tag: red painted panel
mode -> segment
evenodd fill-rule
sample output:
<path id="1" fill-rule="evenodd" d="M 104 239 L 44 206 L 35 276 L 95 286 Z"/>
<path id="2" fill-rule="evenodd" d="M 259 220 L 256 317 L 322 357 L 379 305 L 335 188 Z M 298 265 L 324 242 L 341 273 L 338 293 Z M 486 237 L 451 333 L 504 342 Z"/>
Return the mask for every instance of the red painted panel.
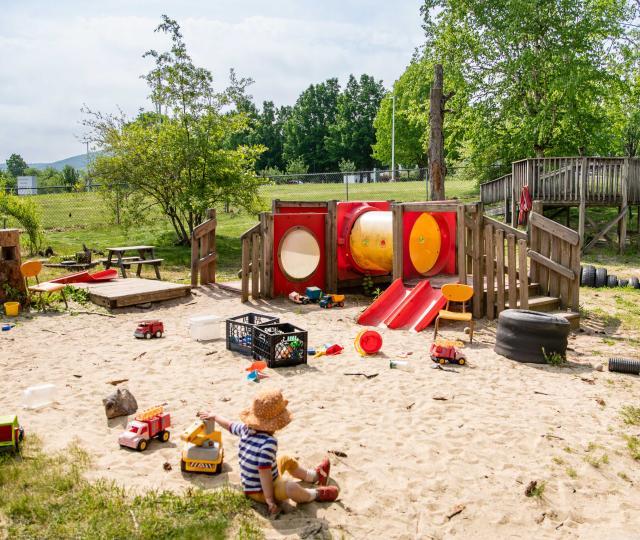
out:
<path id="1" fill-rule="evenodd" d="M 441 248 L 439 256 L 434 266 L 428 273 L 429 276 L 441 274 L 446 274 L 450 275 L 456 273 L 456 229 L 457 217 L 455 212 L 430 212 L 440 227 L 441 237 Z M 405 233 L 403 240 L 403 279 L 410 279 L 425 277 L 418 273 L 412 263 L 409 250 L 409 240 L 411 231 L 415 223 L 422 213 L 420 212 L 405 212 L 403 216 L 403 225 Z"/>
<path id="2" fill-rule="evenodd" d="M 301 293 L 305 292 L 306 287 L 316 286 L 325 291 L 326 283 L 326 253 L 325 230 L 325 214 L 309 212 L 307 213 L 300 213 L 278 214 L 274 215 L 274 250 L 273 254 L 274 266 L 273 270 L 274 288 L 274 296 L 286 295 L 294 291 Z M 303 281 L 292 281 L 281 270 L 278 259 L 279 246 L 286 233 L 294 226 L 300 226 L 309 230 L 320 246 L 320 260 L 316 270 L 309 278 Z"/>

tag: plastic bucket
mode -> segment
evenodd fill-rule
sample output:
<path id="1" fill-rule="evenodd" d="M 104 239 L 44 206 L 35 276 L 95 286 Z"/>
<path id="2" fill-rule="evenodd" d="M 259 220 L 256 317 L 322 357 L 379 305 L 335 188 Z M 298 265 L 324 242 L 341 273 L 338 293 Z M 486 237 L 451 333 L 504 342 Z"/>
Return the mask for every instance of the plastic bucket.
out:
<path id="1" fill-rule="evenodd" d="M 354 345 L 358 353 L 362 355 L 373 355 L 380 351 L 383 341 L 381 335 L 377 332 L 373 330 L 364 330 L 359 332 L 354 341 Z"/>
<path id="2" fill-rule="evenodd" d="M 18 302 L 5 302 L 4 305 L 5 314 L 8 316 L 16 317 L 19 313 L 20 303 Z"/>

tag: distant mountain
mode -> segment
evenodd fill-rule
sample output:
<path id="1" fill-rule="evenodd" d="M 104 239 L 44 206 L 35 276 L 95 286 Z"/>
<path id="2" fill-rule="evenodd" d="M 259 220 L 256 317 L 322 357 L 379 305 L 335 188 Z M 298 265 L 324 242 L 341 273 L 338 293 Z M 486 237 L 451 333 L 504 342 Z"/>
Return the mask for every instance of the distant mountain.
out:
<path id="1" fill-rule="evenodd" d="M 88 162 L 92 160 L 96 156 L 100 154 L 99 152 L 91 152 L 88 154 L 82 154 L 73 156 L 57 161 L 49 163 L 29 163 L 28 166 L 40 170 L 51 167 L 57 170 L 62 170 L 65 165 L 69 165 L 79 170 L 86 170 Z M 0 170 L 6 170 L 6 163 L 0 163 Z"/>

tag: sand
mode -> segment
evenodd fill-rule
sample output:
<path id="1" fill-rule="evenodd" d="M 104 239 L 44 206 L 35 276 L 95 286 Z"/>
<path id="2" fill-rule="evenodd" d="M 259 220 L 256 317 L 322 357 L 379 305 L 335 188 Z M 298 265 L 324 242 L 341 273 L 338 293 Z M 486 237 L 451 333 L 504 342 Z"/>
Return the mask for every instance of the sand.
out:
<path id="1" fill-rule="evenodd" d="M 624 342 L 608 348 L 597 335 L 571 337 L 570 367 L 558 368 L 520 364 L 498 356 L 492 351 L 495 324 L 479 323 L 474 344 L 464 348 L 470 365 L 449 370 L 435 369 L 427 354 L 432 335 L 383 330 L 384 354 L 362 360 L 355 352 L 351 342 L 359 328 L 352 322 L 366 301 L 350 299 L 344 309 L 322 310 L 315 306 L 295 306 L 283 300 L 243 306 L 236 296 L 212 288 L 199 289 L 192 298 L 155 305 L 151 310 L 119 309 L 114 318 L 95 315 L 39 314 L 0 335 L 0 370 L 5 390 L 0 397 L 1 413 L 17 412 L 28 433 L 38 433 L 47 452 L 62 448 L 75 439 L 94 456 L 90 477 L 107 477 L 135 490 L 156 489 L 214 488 L 227 483 L 239 487 L 236 438 L 224 433 L 226 455 L 223 473 L 215 478 L 181 473 L 179 466 L 180 433 L 203 407 L 233 418 L 259 388 L 282 387 L 295 418 L 278 436 L 280 449 L 313 466 L 332 450 L 332 480 L 342 489 L 339 503 L 287 507 L 279 519 L 269 522 L 260 506 L 256 507 L 268 538 L 489 538 L 638 538 L 640 465 L 629 456 L 622 434 L 639 434 L 640 428 L 623 425 L 619 413 L 624 404 L 638 404 L 640 378 L 592 369 L 611 354 L 627 354 Z M 336 342 L 346 346 L 343 355 L 309 360 L 308 365 L 268 371 L 269 379 L 257 384 L 246 381 L 247 358 L 227 351 L 223 340 L 205 343 L 190 341 L 187 318 L 201 314 L 236 315 L 254 309 L 272 313 L 309 331 L 310 345 Z M 119 379 L 136 397 L 141 408 L 165 402 L 173 418 L 172 439 L 164 444 L 154 441 L 144 454 L 118 447 L 117 438 L 127 419 L 106 420 L 101 400 L 115 389 L 107 382 Z M 44 382 L 58 385 L 57 403 L 36 412 L 20 408 L 22 389 Z M 165 338 L 146 341 L 132 337 L 137 319 L 162 318 L 167 330 Z M 526 487 L 532 479 L 546 484 L 542 498 L 524 496 Z M 415 371 L 389 370 L 389 358 L 406 359 Z M 464 337 L 449 326 L 443 331 L 446 337 Z M 347 372 L 377 373 L 378 377 L 348 376 Z M 588 464 L 605 454 L 609 463 Z"/>

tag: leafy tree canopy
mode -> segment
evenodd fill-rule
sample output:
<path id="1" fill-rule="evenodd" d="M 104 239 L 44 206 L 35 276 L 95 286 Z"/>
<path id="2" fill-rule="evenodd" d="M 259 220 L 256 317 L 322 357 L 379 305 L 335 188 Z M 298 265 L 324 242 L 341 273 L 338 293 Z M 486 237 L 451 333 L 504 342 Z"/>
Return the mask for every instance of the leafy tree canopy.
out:
<path id="1" fill-rule="evenodd" d="M 228 92 L 216 93 L 213 89 L 211 72 L 194 65 L 188 53 L 178 23 L 163 15 L 163 21 L 156 30 L 170 36 L 172 43 L 171 50 L 162 53 L 152 50 L 143 55 L 155 62 L 154 68 L 144 77 L 150 89 L 150 98 L 155 106 L 155 112 L 145 111 L 134 119 L 89 111 L 85 124 L 90 130 L 90 139 L 104 151 L 91 164 L 90 173 L 93 180 L 107 187 L 107 194 L 122 193 L 123 209 L 133 221 L 138 220 L 151 203 L 159 208 L 171 221 L 180 243 L 189 244 L 191 231 L 203 218 L 207 208 L 222 204 L 251 211 L 256 210 L 259 201 L 258 192 L 260 182 L 253 174 L 256 161 L 264 149 L 260 146 L 242 144 L 234 147 L 230 142 L 235 135 L 241 134 L 248 128 L 247 114 L 237 111 L 225 113 L 221 109 L 235 99 L 240 102 L 237 90 L 243 83 L 236 79 Z"/>
<path id="2" fill-rule="evenodd" d="M 24 175 L 25 171 L 28 166 L 25 160 L 18 154 L 13 153 L 6 161 L 7 171 L 13 178 Z"/>

